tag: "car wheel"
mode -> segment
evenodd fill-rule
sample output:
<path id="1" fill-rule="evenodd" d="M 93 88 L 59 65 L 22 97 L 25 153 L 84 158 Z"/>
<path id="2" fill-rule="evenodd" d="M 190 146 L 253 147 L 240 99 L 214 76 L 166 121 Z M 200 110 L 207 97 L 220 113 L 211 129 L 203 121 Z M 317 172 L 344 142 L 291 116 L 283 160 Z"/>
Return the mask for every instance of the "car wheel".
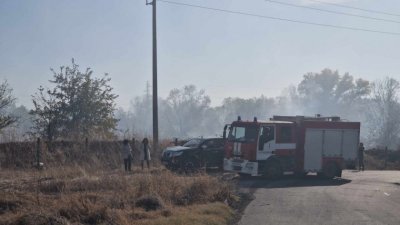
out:
<path id="1" fill-rule="evenodd" d="M 185 162 L 184 161 L 183 168 L 184 172 L 187 174 L 189 174 L 197 172 L 199 168 L 199 164 L 195 161 L 194 160 L 190 160 Z"/>

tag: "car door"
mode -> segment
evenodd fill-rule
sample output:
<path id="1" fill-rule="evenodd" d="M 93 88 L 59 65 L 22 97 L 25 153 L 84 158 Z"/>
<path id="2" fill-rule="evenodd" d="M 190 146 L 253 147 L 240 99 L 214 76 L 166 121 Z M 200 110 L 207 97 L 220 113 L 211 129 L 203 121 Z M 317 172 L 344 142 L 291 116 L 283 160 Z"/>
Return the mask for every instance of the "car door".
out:
<path id="1" fill-rule="evenodd" d="M 208 167 L 220 167 L 223 160 L 223 149 L 224 143 L 222 139 L 212 139 L 204 142 L 201 147 L 202 149 L 202 153 L 205 165 Z"/>

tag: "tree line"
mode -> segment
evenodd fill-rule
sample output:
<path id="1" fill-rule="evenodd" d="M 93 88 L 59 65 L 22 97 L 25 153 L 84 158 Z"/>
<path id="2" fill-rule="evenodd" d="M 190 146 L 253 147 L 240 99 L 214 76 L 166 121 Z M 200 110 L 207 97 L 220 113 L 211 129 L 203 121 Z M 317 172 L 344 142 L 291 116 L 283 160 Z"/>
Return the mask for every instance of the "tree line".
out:
<path id="1" fill-rule="evenodd" d="M 203 89 L 199 89 L 194 85 L 187 85 L 181 88 L 173 88 L 167 97 L 159 99 L 159 126 L 160 136 L 164 138 L 186 138 L 204 136 L 220 136 L 224 125 L 234 121 L 239 114 L 243 119 L 252 120 L 254 116 L 261 120 L 266 120 L 274 115 L 309 115 L 337 116 L 350 121 L 358 121 L 362 122 L 361 139 L 370 146 L 387 146 L 392 149 L 397 149 L 400 145 L 400 102 L 399 98 L 400 82 L 393 78 L 387 77 L 373 82 L 362 79 L 356 79 L 348 73 L 342 74 L 332 69 L 325 69 L 319 72 L 311 72 L 303 75 L 301 82 L 296 86 L 288 86 L 279 97 L 260 96 L 246 99 L 238 97 L 226 97 L 219 106 L 212 106 L 210 98 Z M 23 106 L 16 107 L 12 89 L 5 80 L 0 85 L 0 130 L 2 141 L 30 139 L 34 137 L 41 137 L 49 141 L 60 139 L 74 140 L 83 138 L 102 139 L 113 139 L 119 137 L 133 137 L 152 136 L 152 98 L 148 84 L 144 95 L 135 97 L 131 102 L 129 109 L 117 108 L 115 101 L 118 97 L 113 91 L 108 73 L 98 78 L 89 67 L 82 72 L 73 59 L 71 66 L 63 66 L 56 70 L 51 69 L 52 78 L 47 85 L 38 87 L 37 92 L 32 95 L 33 109 L 29 110 Z"/>

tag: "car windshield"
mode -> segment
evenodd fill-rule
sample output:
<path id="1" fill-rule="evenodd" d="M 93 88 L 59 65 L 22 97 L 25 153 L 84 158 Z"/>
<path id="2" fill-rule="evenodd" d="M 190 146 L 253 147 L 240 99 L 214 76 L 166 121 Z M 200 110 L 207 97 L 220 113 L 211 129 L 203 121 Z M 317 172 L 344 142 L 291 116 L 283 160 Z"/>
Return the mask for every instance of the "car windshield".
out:
<path id="1" fill-rule="evenodd" d="M 253 142 L 256 140 L 257 136 L 257 127 L 253 126 L 244 127 L 240 126 L 234 126 L 230 128 L 228 139 L 229 141 L 244 142 Z"/>
<path id="2" fill-rule="evenodd" d="M 201 141 L 201 139 L 194 139 L 190 140 L 183 145 L 185 147 L 198 147 L 200 145 Z"/>

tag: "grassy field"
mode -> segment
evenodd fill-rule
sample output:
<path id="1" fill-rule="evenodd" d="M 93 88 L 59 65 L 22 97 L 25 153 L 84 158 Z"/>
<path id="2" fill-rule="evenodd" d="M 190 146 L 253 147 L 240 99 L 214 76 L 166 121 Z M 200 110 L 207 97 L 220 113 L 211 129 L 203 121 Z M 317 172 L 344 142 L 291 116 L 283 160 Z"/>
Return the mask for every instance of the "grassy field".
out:
<path id="1" fill-rule="evenodd" d="M 230 203 L 234 202 L 238 199 L 232 192 L 232 185 L 218 178 L 204 174 L 199 174 L 188 176 L 174 174 L 164 169 L 156 168 L 143 172 L 136 167 L 130 174 L 120 170 L 107 170 L 85 169 L 78 166 L 72 167 L 48 168 L 41 171 L 31 170 L 0 170 L 0 224 L 9 225 L 29 225 L 52 224 L 56 225 L 71 224 L 118 224 L 122 225 L 135 224 L 195 224 L 228 224 L 233 215 L 233 210 L 229 207 Z"/>

